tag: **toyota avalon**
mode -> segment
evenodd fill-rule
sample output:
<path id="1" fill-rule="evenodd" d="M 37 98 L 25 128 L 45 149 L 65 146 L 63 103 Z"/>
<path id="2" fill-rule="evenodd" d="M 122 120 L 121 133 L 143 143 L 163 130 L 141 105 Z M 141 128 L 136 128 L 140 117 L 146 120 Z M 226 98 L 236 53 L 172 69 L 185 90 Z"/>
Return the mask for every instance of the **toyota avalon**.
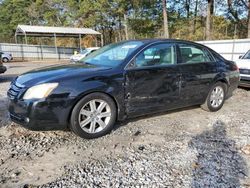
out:
<path id="1" fill-rule="evenodd" d="M 239 72 L 238 68 L 234 62 L 226 60 L 221 56 L 207 47 L 192 42 L 177 40 L 153 39 L 151 40 L 140 40 L 126 41 L 105 46 L 85 57 L 81 63 L 52 66 L 34 70 L 21 75 L 14 79 L 8 91 L 9 103 L 9 110 L 10 118 L 15 122 L 33 130 L 46 130 L 65 129 L 69 127 L 72 131 L 81 137 L 86 138 L 96 138 L 104 135 L 110 132 L 113 128 L 116 122 L 128 118 L 170 110 L 195 105 L 200 105 L 203 109 L 213 112 L 218 111 L 223 105 L 226 98 L 230 96 L 237 87 L 239 82 Z"/>

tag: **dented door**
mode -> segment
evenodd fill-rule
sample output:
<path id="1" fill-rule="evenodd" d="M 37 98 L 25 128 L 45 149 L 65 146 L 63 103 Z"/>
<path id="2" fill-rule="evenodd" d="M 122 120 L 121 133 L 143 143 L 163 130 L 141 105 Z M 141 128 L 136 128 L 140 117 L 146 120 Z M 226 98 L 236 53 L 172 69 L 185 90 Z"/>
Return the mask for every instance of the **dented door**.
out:
<path id="1" fill-rule="evenodd" d="M 157 67 L 140 69 L 134 70 L 130 70 L 126 71 L 125 76 L 126 83 L 125 86 L 125 101 L 127 113 L 131 116 L 157 112 L 169 109 L 174 108 L 180 105 L 179 102 L 179 85 L 180 77 L 178 67 L 175 65 L 165 67 Z"/>

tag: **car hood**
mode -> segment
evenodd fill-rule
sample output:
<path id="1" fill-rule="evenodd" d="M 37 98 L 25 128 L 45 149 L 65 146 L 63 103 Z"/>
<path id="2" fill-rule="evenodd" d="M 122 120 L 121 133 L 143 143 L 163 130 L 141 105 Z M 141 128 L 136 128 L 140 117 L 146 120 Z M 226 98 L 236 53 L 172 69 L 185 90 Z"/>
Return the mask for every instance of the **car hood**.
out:
<path id="1" fill-rule="evenodd" d="M 250 59 L 240 59 L 236 61 L 237 66 L 242 69 L 250 69 Z"/>
<path id="2" fill-rule="evenodd" d="M 32 70 L 17 77 L 15 81 L 16 81 L 17 85 L 23 86 L 24 87 L 28 87 L 39 84 L 51 82 L 58 82 L 64 78 L 69 78 L 78 76 L 82 77 L 85 76 L 101 71 L 111 69 L 110 67 L 105 67 L 93 65 L 85 64 L 67 64 L 63 65 L 56 65 Z"/>

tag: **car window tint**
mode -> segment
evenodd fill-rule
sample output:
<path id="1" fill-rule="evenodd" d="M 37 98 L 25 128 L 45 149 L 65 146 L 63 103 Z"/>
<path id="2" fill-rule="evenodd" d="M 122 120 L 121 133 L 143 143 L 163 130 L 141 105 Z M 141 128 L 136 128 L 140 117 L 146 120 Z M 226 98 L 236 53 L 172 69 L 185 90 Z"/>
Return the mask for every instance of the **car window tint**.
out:
<path id="1" fill-rule="evenodd" d="M 207 51 L 194 46 L 185 45 L 181 45 L 180 47 L 180 51 L 181 55 L 182 63 L 200 63 L 211 62 L 212 60 Z"/>
<path id="2" fill-rule="evenodd" d="M 168 65 L 175 64 L 176 62 L 176 57 L 175 48 L 173 45 L 165 44 L 158 44 L 160 45 L 155 45 L 150 47 L 143 51 L 136 57 L 135 62 L 135 66 L 138 67 L 155 66 L 164 65 Z"/>

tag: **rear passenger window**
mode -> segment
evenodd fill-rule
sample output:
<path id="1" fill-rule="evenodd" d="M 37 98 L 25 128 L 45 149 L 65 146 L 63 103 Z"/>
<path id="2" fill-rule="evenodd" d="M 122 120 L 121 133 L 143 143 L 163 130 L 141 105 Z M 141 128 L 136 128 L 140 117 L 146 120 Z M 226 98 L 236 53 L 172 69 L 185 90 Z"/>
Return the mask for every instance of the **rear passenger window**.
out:
<path id="1" fill-rule="evenodd" d="M 184 45 L 180 45 L 180 51 L 181 55 L 182 63 L 204 63 L 213 61 L 211 56 L 210 56 L 206 50 L 201 49 L 194 46 Z"/>

